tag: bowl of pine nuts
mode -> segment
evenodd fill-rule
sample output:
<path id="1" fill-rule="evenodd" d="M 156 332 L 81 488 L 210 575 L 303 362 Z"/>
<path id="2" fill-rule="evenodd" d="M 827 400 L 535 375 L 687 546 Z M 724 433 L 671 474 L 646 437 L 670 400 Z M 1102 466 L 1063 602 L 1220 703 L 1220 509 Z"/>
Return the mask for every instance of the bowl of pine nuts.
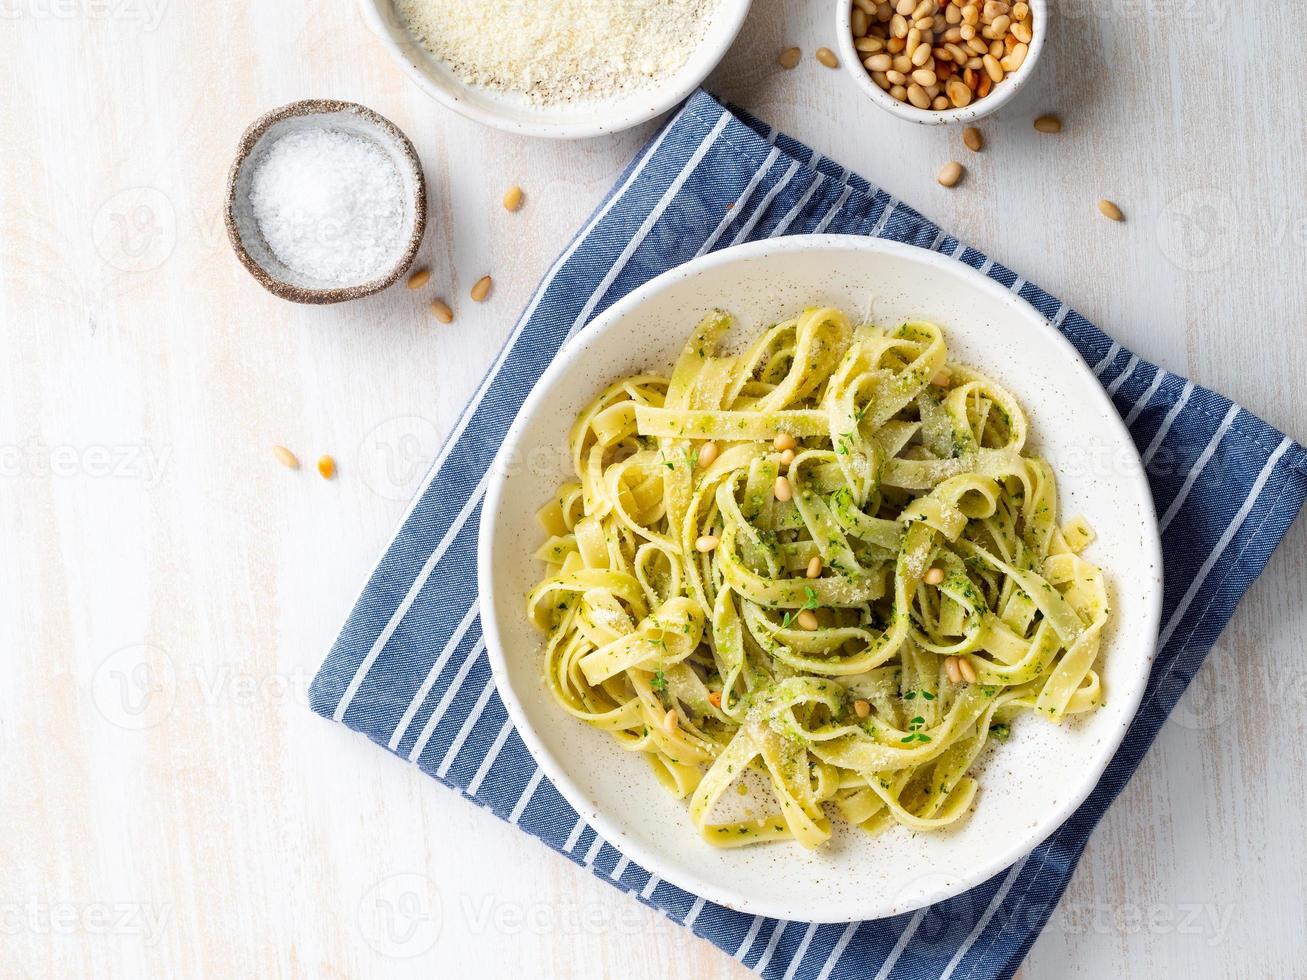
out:
<path id="1" fill-rule="evenodd" d="M 836 28 L 841 60 L 849 73 L 871 100 L 902 119 L 929 125 L 970 121 L 994 111 L 1010 100 L 1034 69 L 1043 47 L 1049 10 L 1047 0 L 841 0 L 837 5 Z"/>

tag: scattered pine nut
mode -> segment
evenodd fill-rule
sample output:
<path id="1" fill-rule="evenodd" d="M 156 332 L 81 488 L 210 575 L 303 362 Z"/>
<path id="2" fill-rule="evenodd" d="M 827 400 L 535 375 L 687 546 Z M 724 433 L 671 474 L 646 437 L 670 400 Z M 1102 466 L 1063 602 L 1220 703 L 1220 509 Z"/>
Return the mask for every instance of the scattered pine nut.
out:
<path id="1" fill-rule="evenodd" d="M 949 161 L 940 170 L 937 175 L 937 182 L 942 186 L 950 188 L 955 186 L 960 180 L 964 173 L 964 169 L 961 163 L 957 161 Z"/>
<path id="2" fill-rule="evenodd" d="M 962 677 L 959 658 L 955 656 L 950 656 L 945 659 L 944 664 L 945 670 L 949 680 L 953 683 L 959 683 Z"/>
<path id="3" fill-rule="evenodd" d="M 1056 115 L 1048 114 L 1038 117 L 1034 122 L 1034 129 L 1042 133 L 1053 134 L 1061 132 L 1062 128 L 1062 123 Z"/>
<path id="4" fill-rule="evenodd" d="M 447 324 L 452 322 L 454 318 L 452 309 L 442 299 L 435 299 L 430 304 L 430 308 L 434 316 L 441 322 Z"/>
<path id="5" fill-rule="evenodd" d="M 777 451 L 794 450 L 797 446 L 797 441 L 793 436 L 787 433 L 779 433 L 774 437 L 773 444 Z"/>
<path id="6" fill-rule="evenodd" d="M 673 732 L 677 731 L 678 725 L 677 712 L 673 709 L 669 709 L 663 720 L 663 727 L 669 732 Z"/>
<path id="7" fill-rule="evenodd" d="M 979 129 L 973 126 L 969 126 L 964 129 L 962 137 L 964 145 L 970 150 L 974 152 L 980 152 L 983 147 L 983 137 Z"/>
<path id="8" fill-rule="evenodd" d="M 936 586 L 940 584 L 944 581 L 945 576 L 944 569 L 937 567 L 932 567 L 927 571 L 923 577 L 923 582 L 928 585 Z"/>
<path id="9" fill-rule="evenodd" d="M 822 47 L 817 49 L 815 56 L 818 61 L 824 66 L 832 69 L 838 67 L 838 60 L 836 55 L 828 48 Z"/>
<path id="10" fill-rule="evenodd" d="M 407 287 L 411 290 L 416 290 L 420 289 L 430 280 L 431 274 L 429 269 L 422 268 L 412 273 L 407 281 Z"/>
<path id="11" fill-rule="evenodd" d="M 959 671 L 962 679 L 969 683 L 973 684 L 977 682 L 978 676 L 974 668 L 967 658 L 962 657 L 957 658 Z"/>
<path id="12" fill-rule="evenodd" d="M 716 708 L 720 708 L 722 701 L 722 691 L 709 691 L 708 700 L 711 705 Z"/>
<path id="13" fill-rule="evenodd" d="M 942 368 L 933 375 L 930 382 L 932 386 L 943 387 L 949 385 L 951 378 L 951 373 L 946 369 Z"/>
<path id="14" fill-rule="evenodd" d="M 774 495 L 777 500 L 782 502 L 786 502 L 790 500 L 792 496 L 792 489 L 788 479 L 784 476 L 777 476 L 774 486 Z"/>
<path id="15" fill-rule="evenodd" d="M 787 467 L 791 465 L 795 458 L 795 453 L 793 449 L 788 449 L 780 454 L 779 460 L 780 464 Z"/>
<path id="16" fill-rule="evenodd" d="M 858 699 L 853 702 L 853 706 L 855 714 L 858 718 L 865 718 L 869 716 L 870 712 L 870 703 L 864 699 Z"/>
<path id="17" fill-rule="evenodd" d="M 716 549 L 719 543 L 719 538 L 714 535 L 704 535 L 697 539 L 695 546 L 698 551 L 706 554 Z"/>
<path id="18" fill-rule="evenodd" d="M 795 618 L 795 621 L 800 628 L 806 631 L 815 631 L 818 627 L 818 621 L 813 610 L 804 609 L 799 612 Z"/>
<path id="19" fill-rule="evenodd" d="M 701 447 L 698 454 L 698 465 L 701 467 L 706 467 L 712 464 L 717 458 L 720 451 L 716 442 L 712 441 L 707 441 Z"/>
<path id="20" fill-rule="evenodd" d="M 288 468 L 295 470 L 300 469 L 300 462 L 297 456 L 284 446 L 276 445 L 273 449 L 274 454 L 278 461 Z"/>
<path id="21" fill-rule="evenodd" d="M 806 577 L 810 579 L 815 579 L 820 577 L 822 570 L 822 560 L 820 555 L 814 555 L 810 560 L 806 569 Z"/>
<path id="22" fill-rule="evenodd" d="M 320 474 L 323 478 L 328 480 L 333 479 L 336 474 L 336 464 L 334 458 L 330 455 L 322 455 L 317 462 L 317 468 Z"/>
<path id="23" fill-rule="evenodd" d="M 1113 202 L 1104 198 L 1098 202 L 1098 210 L 1106 217 L 1114 221 L 1120 222 L 1124 220 L 1124 215 L 1120 208 Z"/>
<path id="24" fill-rule="evenodd" d="M 801 59 L 801 49 L 798 47 L 789 47 L 782 51 L 778 58 L 778 62 L 781 67 L 787 70 L 795 68 Z"/>
<path id="25" fill-rule="evenodd" d="M 486 300 L 490 292 L 492 284 L 492 279 L 490 275 L 484 276 L 475 283 L 470 292 L 470 297 L 475 301 L 479 303 Z"/>
<path id="26" fill-rule="evenodd" d="M 514 185 L 508 189 L 502 200 L 503 207 L 510 212 L 515 212 L 519 210 L 523 204 L 524 192 L 520 186 Z"/>

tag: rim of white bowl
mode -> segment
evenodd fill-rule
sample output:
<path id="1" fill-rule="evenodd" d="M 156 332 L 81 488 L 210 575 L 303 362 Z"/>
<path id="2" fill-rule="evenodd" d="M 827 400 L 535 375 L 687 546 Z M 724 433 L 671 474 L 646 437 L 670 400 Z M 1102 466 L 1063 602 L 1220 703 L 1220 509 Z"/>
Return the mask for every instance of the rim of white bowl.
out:
<path id="1" fill-rule="evenodd" d="M 928 126 L 969 122 L 993 113 L 1011 100 L 1034 71 L 1042 53 L 1050 11 L 1048 0 L 1026 0 L 1033 13 L 1033 35 L 1025 61 L 1016 72 L 1008 76 L 994 88 L 991 94 L 964 107 L 945 110 L 923 110 L 893 98 L 874 84 L 862 63 L 862 59 L 854 47 L 851 29 L 852 0 L 838 0 L 835 10 L 835 26 L 841 64 L 863 93 L 881 108 L 904 120 Z"/>
<path id="2" fill-rule="evenodd" d="M 656 118 L 689 97 L 717 66 L 733 44 L 746 19 L 752 0 L 721 0 L 723 22 L 711 31 L 684 66 L 669 78 L 648 90 L 646 100 L 638 100 L 633 96 L 613 102 L 611 115 L 605 114 L 609 108 L 601 103 L 588 107 L 590 118 L 580 121 L 552 118 L 542 113 L 537 120 L 514 118 L 506 105 L 503 112 L 472 102 L 468 97 L 477 93 L 477 89 L 453 78 L 434 73 L 408 56 L 403 45 L 419 43 L 398 24 L 389 22 L 382 8 L 394 9 L 392 0 L 359 0 L 360 9 L 370 31 L 378 37 L 392 57 L 424 92 L 448 108 L 475 122 L 508 132 L 551 139 L 581 139 L 622 131 Z M 686 71 L 696 59 L 700 62 L 697 70 Z M 530 106 L 521 106 L 515 111 L 531 113 Z"/>
<path id="3" fill-rule="evenodd" d="M 688 871 L 670 868 L 625 829 L 620 818 L 597 809 L 542 743 L 512 686 L 495 613 L 495 591 L 491 557 L 504 486 L 526 422 L 550 389 L 584 353 L 590 340 L 611 328 L 667 285 L 714 267 L 769 252 L 815 249 L 884 251 L 947 270 L 1006 305 L 1032 329 L 1044 329 L 1065 351 L 1072 368 L 1087 380 L 1116 435 L 1130 451 L 1125 461 L 1141 491 L 1139 495 L 1150 532 L 1140 544 L 1150 565 L 1158 570 L 1149 599 L 1148 615 L 1133 632 L 1150 637 L 1157 636 L 1163 599 L 1161 548 L 1151 491 L 1131 436 L 1107 394 L 1075 347 L 1029 304 L 1007 288 L 954 259 L 921 248 L 887 240 L 845 235 L 803 235 L 751 242 L 709 254 L 662 273 L 624 297 L 571 338 L 539 378 L 505 436 L 491 469 L 479 527 L 477 581 L 483 637 L 499 695 L 534 761 L 572 807 L 605 840 L 629 858 L 671 884 L 724 907 L 772 918 L 824 922 L 849 922 L 906 913 L 948 899 L 985 882 L 1033 851 L 1069 819 L 1094 790 L 1137 714 L 1156 653 L 1155 642 L 1140 660 L 1120 727 L 1095 744 L 1092 764 L 1085 771 L 1085 780 L 1057 806 L 1032 823 L 1020 841 L 906 904 L 891 908 L 881 899 L 881 905 L 853 908 L 834 917 L 813 914 L 776 904 L 766 897 L 729 893 Z"/>

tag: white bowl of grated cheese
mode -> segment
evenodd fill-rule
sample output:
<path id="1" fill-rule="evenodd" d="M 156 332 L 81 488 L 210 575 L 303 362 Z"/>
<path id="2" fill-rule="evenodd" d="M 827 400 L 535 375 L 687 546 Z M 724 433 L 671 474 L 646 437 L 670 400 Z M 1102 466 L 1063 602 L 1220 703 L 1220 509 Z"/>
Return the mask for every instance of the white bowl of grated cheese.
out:
<path id="1" fill-rule="evenodd" d="M 566 139 L 584 138 L 627 129 L 661 115 L 692 93 L 726 53 L 745 20 L 751 0 L 540 0 L 531 4 L 488 4 L 481 0 L 359 0 L 369 27 L 421 88 L 444 105 L 479 123 L 526 135 Z"/>

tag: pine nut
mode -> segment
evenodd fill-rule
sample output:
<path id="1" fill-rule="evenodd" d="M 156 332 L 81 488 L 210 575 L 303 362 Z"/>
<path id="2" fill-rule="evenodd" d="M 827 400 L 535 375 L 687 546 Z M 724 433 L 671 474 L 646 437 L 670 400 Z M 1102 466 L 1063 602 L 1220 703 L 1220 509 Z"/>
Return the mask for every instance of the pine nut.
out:
<path id="1" fill-rule="evenodd" d="M 898 38 L 906 38 L 908 31 L 908 23 L 902 15 L 896 13 L 891 20 L 890 25 L 890 31 L 893 37 Z"/>
<path id="2" fill-rule="evenodd" d="M 1124 220 L 1124 215 L 1120 208 L 1113 202 L 1106 199 L 1098 201 L 1098 210 L 1106 217 L 1114 221 L 1120 222 Z"/>
<path id="3" fill-rule="evenodd" d="M 1016 71 L 1023 65 L 1028 49 L 1028 45 L 1021 43 L 1017 43 L 1009 54 L 1000 61 L 1000 65 L 1008 74 Z"/>
<path id="4" fill-rule="evenodd" d="M 1006 34 L 1012 22 L 1010 16 L 1006 15 L 1001 15 L 995 18 L 991 25 L 991 30 L 994 36 L 1000 37 Z"/>
<path id="5" fill-rule="evenodd" d="M 781 67 L 787 70 L 795 68 L 798 64 L 801 58 L 801 49 L 798 47 L 789 47 L 782 51 L 778 58 L 778 62 Z"/>
<path id="6" fill-rule="evenodd" d="M 946 93 L 953 106 L 960 108 L 969 105 L 972 100 L 972 91 L 967 85 L 957 78 L 953 78 L 946 84 Z"/>
<path id="7" fill-rule="evenodd" d="M 924 17 L 914 22 L 913 26 L 922 32 L 923 36 L 928 36 L 936 29 L 936 19 L 933 17 Z"/>
<path id="8" fill-rule="evenodd" d="M 986 23 L 991 23 L 996 18 L 1001 15 L 1010 13 L 1010 9 L 1009 5 L 1001 0 L 986 0 L 982 9 L 982 17 Z"/>
<path id="9" fill-rule="evenodd" d="M 977 127 L 969 126 L 964 129 L 962 138 L 965 146 L 974 152 L 980 152 L 983 147 L 983 137 Z"/>
<path id="10" fill-rule="evenodd" d="M 717 458 L 720 452 L 718 444 L 713 441 L 706 441 L 700 448 L 698 455 L 698 465 L 705 468 L 711 465 Z"/>
<path id="11" fill-rule="evenodd" d="M 792 489 L 788 479 L 784 476 L 778 476 L 775 481 L 774 486 L 774 495 L 777 500 L 782 502 L 786 502 L 790 500 L 792 496 Z"/>
<path id="12" fill-rule="evenodd" d="M 944 15 L 946 23 L 950 25 L 957 25 L 961 23 L 962 18 L 961 9 L 954 5 L 950 4 L 945 10 Z"/>
<path id="13" fill-rule="evenodd" d="M 817 49 L 815 56 L 817 61 L 826 67 L 834 69 L 838 67 L 838 60 L 835 54 L 828 48 L 822 47 Z"/>
<path id="14" fill-rule="evenodd" d="M 806 577 L 810 579 L 820 578 L 822 570 L 822 560 L 820 555 L 814 555 L 807 565 L 806 573 Z"/>
<path id="15" fill-rule="evenodd" d="M 912 64 L 918 68 L 923 67 L 930 61 L 931 55 L 931 50 L 928 45 L 922 44 L 916 50 L 911 58 Z"/>
<path id="16" fill-rule="evenodd" d="M 971 52 L 977 55 L 984 55 L 988 53 L 990 47 L 980 37 L 974 37 L 967 41 L 967 46 Z"/>
<path id="17" fill-rule="evenodd" d="M 890 85 L 886 73 L 877 71 L 870 74 L 874 83 L 883 90 L 889 91 Z"/>
<path id="18" fill-rule="evenodd" d="M 479 303 L 486 300 L 490 292 L 492 284 L 492 280 L 491 276 L 487 275 L 477 281 L 470 291 L 470 297 L 475 301 Z"/>
<path id="19" fill-rule="evenodd" d="M 805 631 L 813 631 L 817 629 L 819 624 L 817 619 L 812 610 L 804 609 L 798 613 L 795 619 L 796 624 Z"/>
<path id="20" fill-rule="evenodd" d="M 904 54 L 911 58 L 921 44 L 921 31 L 915 27 L 911 27 L 905 39 L 905 45 Z"/>
<path id="21" fill-rule="evenodd" d="M 1004 73 L 996 58 L 991 55 L 986 55 L 982 58 L 982 62 L 987 73 L 991 80 L 996 82 L 1002 80 Z"/>
<path id="22" fill-rule="evenodd" d="M 900 84 L 896 84 L 890 88 L 889 93 L 892 97 L 900 101 L 907 102 L 907 92 L 906 87 Z"/>
<path id="23" fill-rule="evenodd" d="M 695 548 L 701 553 L 709 553 L 716 549 L 719 543 L 719 538 L 714 535 L 705 535 L 699 537 L 696 541 Z"/>
<path id="24" fill-rule="evenodd" d="M 957 44 L 946 44 L 946 48 L 952 56 L 955 63 L 959 65 L 965 64 L 970 56 L 967 51 Z"/>
<path id="25" fill-rule="evenodd" d="M 441 299 L 435 299 L 430 304 L 430 309 L 433 314 L 441 323 L 448 324 L 452 322 L 454 318 L 453 310 Z"/>
<path id="26" fill-rule="evenodd" d="M 855 37 L 860 37 L 867 34 L 869 27 L 869 19 L 867 14 L 860 9 L 854 8 L 851 13 L 851 26 L 852 32 Z"/>
<path id="27" fill-rule="evenodd" d="M 950 188 L 956 185 L 963 175 L 964 171 L 963 167 L 960 162 L 954 161 L 950 161 L 941 168 L 937 175 L 937 182 L 942 186 Z M 957 103 L 950 94 L 950 99 Z"/>
<path id="28" fill-rule="evenodd" d="M 916 0 L 898 0 L 894 8 L 896 13 L 900 15 L 906 16 L 912 13 L 916 6 Z"/>
<path id="29" fill-rule="evenodd" d="M 934 71 L 923 68 L 919 68 L 912 73 L 912 79 L 918 84 L 924 87 L 934 86 L 937 82 L 937 77 Z"/>
<path id="30" fill-rule="evenodd" d="M 958 657 L 958 664 L 959 672 L 963 680 L 971 684 L 977 683 L 978 675 L 968 659 L 963 657 Z"/>
<path id="31" fill-rule="evenodd" d="M 920 109 L 925 109 L 929 108 L 930 102 L 930 98 L 926 93 L 922 86 L 914 82 L 908 86 L 908 97 L 911 104 Z"/>
<path id="32" fill-rule="evenodd" d="M 907 55 L 896 55 L 893 61 L 893 69 L 907 75 L 913 68 L 911 60 Z"/>
<path id="33" fill-rule="evenodd" d="M 944 665 L 949 681 L 955 684 L 961 682 L 961 672 L 959 664 L 959 658 L 953 656 L 945 658 Z"/>
<path id="34" fill-rule="evenodd" d="M 937 7 L 936 3 L 932 0 L 921 0 L 915 6 L 912 11 L 912 19 L 919 20 L 925 17 L 933 15 Z"/>
<path id="35" fill-rule="evenodd" d="M 797 441 L 794 436 L 788 433 L 778 433 L 773 440 L 773 444 L 776 450 L 781 451 L 789 449 L 795 449 L 797 446 Z"/>
<path id="36" fill-rule="evenodd" d="M 869 716 L 870 712 L 870 706 L 869 702 L 863 699 L 858 699 L 853 702 L 853 706 L 855 714 L 858 718 L 865 718 Z"/>
<path id="37" fill-rule="evenodd" d="M 903 38 L 897 37 L 891 37 L 886 42 L 886 50 L 892 54 L 896 54 L 901 53 L 905 45 Z"/>
<path id="38" fill-rule="evenodd" d="M 663 726 L 666 731 L 671 732 L 677 731 L 678 725 L 677 712 L 673 709 L 669 709 L 663 720 Z"/>
<path id="39" fill-rule="evenodd" d="M 938 111 L 946 111 L 951 107 L 948 98 L 943 95 L 936 95 L 932 101 L 932 109 Z"/>
<path id="40" fill-rule="evenodd" d="M 974 26 L 964 24 L 958 29 L 959 35 L 958 41 L 969 41 L 977 36 Z"/>
<path id="41" fill-rule="evenodd" d="M 1060 119 L 1054 115 L 1048 114 L 1037 118 L 1034 122 L 1034 128 L 1041 133 L 1053 134 L 1061 132 L 1062 126 Z"/>
<path id="42" fill-rule="evenodd" d="M 876 16 L 878 21 L 882 23 L 887 23 L 891 18 L 893 11 L 892 5 L 886 0 L 881 0 L 877 5 Z"/>
<path id="43" fill-rule="evenodd" d="M 1026 20 L 1030 13 L 1030 6 L 1023 0 L 1013 5 L 1011 14 L 1014 21 L 1019 22 Z"/>
<path id="44" fill-rule="evenodd" d="M 974 4 L 968 4 L 962 7 L 962 22 L 973 27 L 979 22 L 979 8 Z"/>
<path id="45" fill-rule="evenodd" d="M 878 54 L 870 57 L 864 61 L 864 66 L 873 71 L 887 72 L 892 68 L 892 56 L 888 54 Z"/>
<path id="46" fill-rule="evenodd" d="M 431 276 L 430 270 L 426 268 L 422 268 L 412 273 L 407 282 L 407 287 L 411 290 L 416 290 L 420 289 L 430 280 Z"/>
<path id="47" fill-rule="evenodd" d="M 946 43 L 957 43 L 964 39 L 961 27 L 953 27 L 944 32 L 941 39 Z"/>
<path id="48" fill-rule="evenodd" d="M 996 59 L 1003 57 L 1006 53 L 1002 39 L 995 39 L 991 41 L 988 50 L 989 54 Z"/>
<path id="49" fill-rule="evenodd" d="M 983 66 L 982 58 L 978 55 L 973 55 L 966 61 L 966 67 L 970 69 L 974 72 L 978 72 L 982 70 Z M 968 84 L 974 88 L 979 79 L 968 80 Z"/>
<path id="50" fill-rule="evenodd" d="M 936 586 L 940 584 L 944 581 L 945 574 L 943 569 L 938 567 L 932 567 L 927 571 L 923 577 L 923 582 L 928 585 Z"/>
<path id="51" fill-rule="evenodd" d="M 274 445 L 273 451 L 276 458 L 280 463 L 290 469 L 295 470 L 300 469 L 300 462 L 298 458 L 295 454 L 285 447 L 280 445 Z"/>
<path id="52" fill-rule="evenodd" d="M 854 6 L 862 10 L 870 16 L 874 16 L 877 6 L 875 0 L 853 0 Z"/>
<path id="53" fill-rule="evenodd" d="M 1013 35 L 1020 43 L 1030 44 L 1033 38 L 1033 33 L 1029 25 L 1024 22 L 1020 22 L 1013 25 L 1011 29 L 1012 37 Z"/>
<path id="54" fill-rule="evenodd" d="M 328 480 L 333 479 L 336 473 L 336 464 L 334 458 L 329 455 L 322 455 L 317 462 L 317 468 L 320 474 L 323 478 Z"/>
<path id="55" fill-rule="evenodd" d="M 722 691 L 710 691 L 708 697 L 708 702 L 715 708 L 720 708 L 722 699 Z"/>
<path id="56" fill-rule="evenodd" d="M 853 44 L 856 50 L 862 53 L 874 54 L 883 50 L 885 46 L 885 41 L 881 38 L 870 36 L 857 38 Z M 789 68 L 797 65 L 799 56 L 799 49 L 788 49 L 796 52 L 795 56 L 794 65 L 786 65 L 784 61 L 780 62 L 783 66 Z"/>
<path id="57" fill-rule="evenodd" d="M 941 368 L 931 377 L 930 384 L 937 387 L 945 387 L 949 385 L 952 377 L 950 371 L 945 368 Z M 972 130 L 975 127 L 967 127 Z"/>
<path id="58" fill-rule="evenodd" d="M 795 458 L 795 451 L 791 449 L 787 449 L 780 454 L 779 461 L 781 465 L 787 467 L 791 465 Z"/>
<path id="59" fill-rule="evenodd" d="M 992 78 L 987 74 L 980 77 L 976 92 L 977 98 L 985 98 L 990 92 L 994 83 Z"/>
<path id="60" fill-rule="evenodd" d="M 515 212 L 519 210 L 523 204 L 524 192 L 520 186 L 514 185 L 508 189 L 503 198 L 502 203 L 504 208 L 510 212 Z"/>

